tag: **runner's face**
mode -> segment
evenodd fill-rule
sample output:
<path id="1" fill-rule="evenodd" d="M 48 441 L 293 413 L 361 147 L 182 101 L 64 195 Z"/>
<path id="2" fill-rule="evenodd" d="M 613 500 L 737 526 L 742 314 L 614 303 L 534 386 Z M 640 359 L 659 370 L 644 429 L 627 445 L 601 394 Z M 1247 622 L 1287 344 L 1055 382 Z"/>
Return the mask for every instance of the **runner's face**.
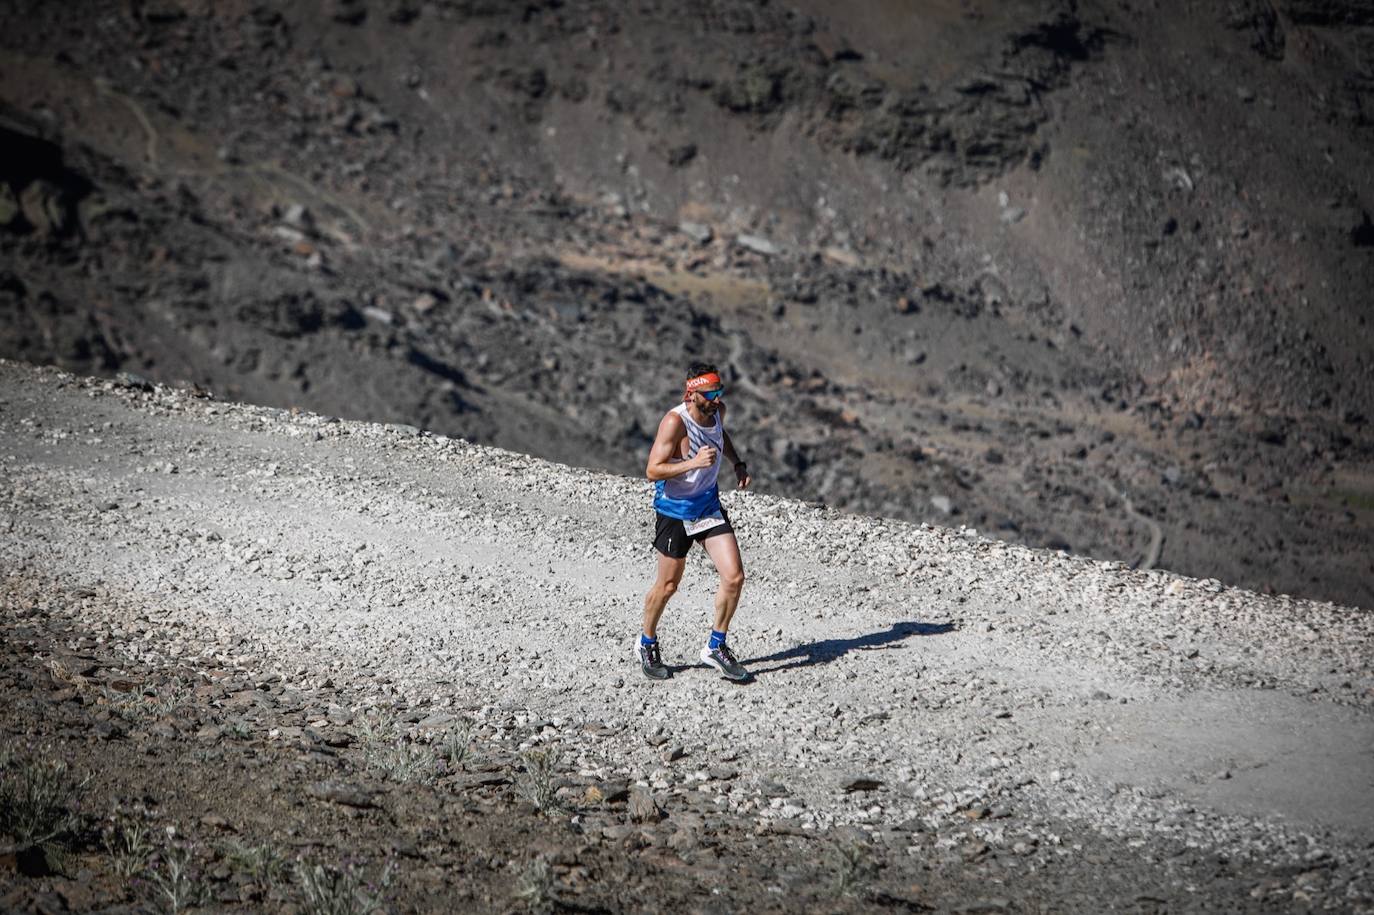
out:
<path id="1" fill-rule="evenodd" d="M 723 385 L 718 385 L 708 390 L 695 392 L 696 406 L 706 415 L 713 415 L 718 409 L 722 402 L 724 391 Z M 705 396 L 711 394 L 715 399 Z"/>

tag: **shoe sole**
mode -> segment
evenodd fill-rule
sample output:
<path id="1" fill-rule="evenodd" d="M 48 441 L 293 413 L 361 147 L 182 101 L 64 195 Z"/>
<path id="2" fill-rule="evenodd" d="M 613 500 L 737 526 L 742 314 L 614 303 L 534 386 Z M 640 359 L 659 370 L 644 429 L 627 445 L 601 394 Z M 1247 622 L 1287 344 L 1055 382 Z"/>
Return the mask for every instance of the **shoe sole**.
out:
<path id="1" fill-rule="evenodd" d="M 725 678 L 735 682 L 741 682 L 749 679 L 750 675 L 748 671 L 743 669 L 739 675 L 734 675 L 730 673 L 714 661 L 702 657 L 701 662 L 709 668 L 716 670 L 719 674 Z"/>

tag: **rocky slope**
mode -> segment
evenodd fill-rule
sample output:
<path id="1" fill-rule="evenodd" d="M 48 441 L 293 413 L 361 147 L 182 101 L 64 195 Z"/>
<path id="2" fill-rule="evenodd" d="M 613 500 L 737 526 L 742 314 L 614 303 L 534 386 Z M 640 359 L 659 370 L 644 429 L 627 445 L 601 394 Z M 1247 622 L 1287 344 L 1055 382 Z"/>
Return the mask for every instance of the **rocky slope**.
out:
<path id="1" fill-rule="evenodd" d="M 1374 523 L 1374 373 L 1365 301 L 1374 276 L 1369 119 L 1374 31 L 1366 4 L 1247 0 L 1175 10 L 1060 0 L 872 5 L 859 14 L 824 2 L 667 4 L 443 2 L 256 4 L 164 0 L 106 9 L 14 4 L 1 11 L 0 352 L 30 361 L 199 384 L 224 396 L 420 427 L 588 467 L 635 472 L 687 359 L 706 355 L 728 366 L 740 440 L 765 491 L 908 520 L 960 520 L 1003 539 L 1369 607 Z"/>
<path id="2" fill-rule="evenodd" d="M 1006 544 L 959 529 L 857 517 L 756 493 L 729 496 L 747 566 L 746 596 L 730 639 L 756 680 L 735 687 L 692 663 L 707 620 L 712 574 L 698 555 L 660 630 L 677 675 L 663 684 L 642 679 L 630 652 L 651 567 L 647 485 L 415 430 L 215 401 L 190 390 L 133 388 L 0 361 L 0 546 L 7 645 L 28 645 L 1 686 L 15 694 L 0 720 L 14 741 L 101 774 L 81 808 L 88 817 L 112 816 L 120 798 L 143 798 L 135 821 L 180 827 L 215 899 L 249 906 L 274 889 L 216 852 L 228 831 L 307 861 L 334 860 L 353 842 L 356 864 L 375 875 L 389 850 L 397 860 L 392 906 L 424 909 L 436 896 L 501 909 L 541 857 L 544 893 L 610 910 L 653 908 L 643 892 L 690 904 L 702 885 L 724 879 L 739 906 L 771 910 L 820 905 L 1100 911 L 1104 908 L 1369 909 L 1374 624 L 1366 612 Z M 18 907 L 51 892 L 103 904 L 137 895 L 93 842 L 76 850 L 87 876 L 1 876 Z M 542 762 L 556 760 L 542 804 L 519 806 Z M 273 797 L 298 799 L 266 816 L 248 780 L 270 777 Z M 197 789 L 202 767 L 224 765 L 229 789 Z M 436 759 L 464 721 L 459 762 L 441 769 Z"/>

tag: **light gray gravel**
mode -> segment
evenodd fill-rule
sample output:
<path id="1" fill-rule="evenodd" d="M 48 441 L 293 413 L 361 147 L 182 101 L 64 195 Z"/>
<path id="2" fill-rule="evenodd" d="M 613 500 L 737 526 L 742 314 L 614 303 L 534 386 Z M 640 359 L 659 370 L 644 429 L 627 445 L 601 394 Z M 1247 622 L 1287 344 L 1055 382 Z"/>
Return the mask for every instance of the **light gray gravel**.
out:
<path id="1" fill-rule="evenodd" d="M 1066 821 L 1138 844 L 1144 861 L 1170 843 L 1288 873 L 1321 872 L 1290 889 L 1298 903 L 1369 908 L 1374 812 L 1374 620 L 1361 610 L 1256 593 L 986 540 L 975 532 L 848 516 L 756 492 L 727 494 L 749 576 L 730 642 L 758 679 L 741 688 L 695 666 L 660 684 L 643 680 L 631 656 L 643 594 L 651 579 L 649 485 L 400 428 L 217 402 L 165 387 L 146 392 L 0 360 L 0 565 L 5 575 L 57 581 L 109 597 L 85 624 L 131 655 L 198 657 L 276 671 L 290 683 L 367 683 L 370 704 L 469 711 L 490 722 L 545 723 L 531 742 L 556 742 L 585 774 L 630 779 L 665 797 L 703 791 L 722 809 L 805 830 L 844 825 L 879 831 L 972 820 L 951 842 L 977 841 L 1024 856 L 1080 854 L 1047 824 Z M 692 663 L 707 630 L 714 574 L 698 553 L 660 628 L 668 663 Z"/>

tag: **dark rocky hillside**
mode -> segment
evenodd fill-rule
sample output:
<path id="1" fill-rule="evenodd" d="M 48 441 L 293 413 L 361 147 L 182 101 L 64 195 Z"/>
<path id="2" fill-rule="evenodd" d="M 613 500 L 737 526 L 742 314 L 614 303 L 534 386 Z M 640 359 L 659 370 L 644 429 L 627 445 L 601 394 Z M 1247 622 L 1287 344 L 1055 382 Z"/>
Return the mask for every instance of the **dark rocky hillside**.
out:
<path id="1" fill-rule="evenodd" d="M 651 433 L 692 357 L 716 358 L 731 379 L 731 424 L 761 489 L 855 511 L 973 526 L 1002 538 L 1366 607 L 1374 606 L 1374 356 L 1369 292 L 1374 281 L 1374 3 L 1285 0 L 1212 3 L 926 0 L 667 3 L 338 0 L 286 4 L 189 0 L 56 4 L 34 1 L 0 9 L 0 355 L 83 371 L 199 385 L 223 397 L 415 425 L 585 466 L 639 473 Z"/>

